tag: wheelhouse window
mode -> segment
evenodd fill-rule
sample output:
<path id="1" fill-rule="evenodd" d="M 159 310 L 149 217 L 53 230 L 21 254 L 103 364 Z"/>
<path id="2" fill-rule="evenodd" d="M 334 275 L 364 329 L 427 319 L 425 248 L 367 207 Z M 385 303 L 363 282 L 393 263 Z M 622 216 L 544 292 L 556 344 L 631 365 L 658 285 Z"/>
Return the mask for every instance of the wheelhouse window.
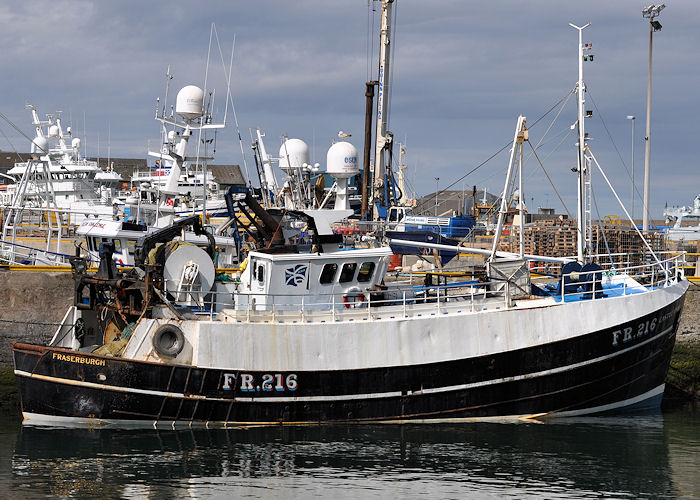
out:
<path id="1" fill-rule="evenodd" d="M 375 262 L 364 262 L 360 267 L 358 274 L 357 281 L 362 283 L 371 281 L 375 268 Z"/>
<path id="2" fill-rule="evenodd" d="M 261 264 L 257 266 L 257 278 L 260 284 L 263 284 L 264 282 L 264 266 Z"/>
<path id="3" fill-rule="evenodd" d="M 339 281 L 341 283 L 346 283 L 352 281 L 354 277 L 357 265 L 356 263 L 345 263 L 342 267 L 340 274 Z"/>
<path id="4" fill-rule="evenodd" d="M 338 265 L 334 263 L 331 263 L 324 265 L 320 277 L 320 284 L 328 284 L 333 282 L 338 268 Z"/>

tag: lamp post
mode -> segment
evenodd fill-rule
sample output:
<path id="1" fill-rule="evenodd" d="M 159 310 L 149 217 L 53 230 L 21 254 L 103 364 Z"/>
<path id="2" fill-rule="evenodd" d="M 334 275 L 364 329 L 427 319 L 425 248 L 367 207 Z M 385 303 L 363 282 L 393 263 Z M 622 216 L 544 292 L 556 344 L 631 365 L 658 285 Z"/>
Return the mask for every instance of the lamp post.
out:
<path id="1" fill-rule="evenodd" d="M 436 184 L 435 201 L 435 215 L 437 218 L 438 214 L 438 197 L 439 177 L 435 177 Z"/>
<path id="2" fill-rule="evenodd" d="M 649 19 L 649 52 L 648 75 L 647 109 L 646 118 L 645 153 L 644 203 L 643 206 L 643 231 L 647 232 L 649 228 L 649 211 L 650 167 L 650 142 L 651 128 L 650 124 L 651 120 L 651 90 L 652 82 L 651 78 L 653 33 L 660 30 L 662 26 L 655 18 L 659 15 L 660 11 L 666 7 L 664 3 L 659 5 L 649 5 L 642 10 L 643 17 Z"/>
<path id="3" fill-rule="evenodd" d="M 635 142 L 635 121 L 636 117 L 632 115 L 628 115 L 626 118 L 631 121 L 632 127 L 632 134 L 631 153 L 632 157 L 631 170 L 632 185 L 631 198 L 631 214 L 634 222 L 634 210 L 635 188 L 635 148 L 634 150 Z"/>

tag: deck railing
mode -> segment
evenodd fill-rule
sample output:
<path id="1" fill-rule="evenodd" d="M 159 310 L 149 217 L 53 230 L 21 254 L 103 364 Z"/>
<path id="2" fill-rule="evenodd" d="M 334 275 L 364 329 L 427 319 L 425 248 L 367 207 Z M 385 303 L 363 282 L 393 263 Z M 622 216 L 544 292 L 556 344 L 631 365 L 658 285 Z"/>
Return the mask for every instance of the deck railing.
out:
<path id="1" fill-rule="evenodd" d="M 524 305 L 523 299 L 549 298 L 553 303 L 604 299 L 619 296 L 643 293 L 670 285 L 683 277 L 683 255 L 660 255 L 660 260 L 623 268 L 609 267 L 596 272 L 573 273 L 555 278 L 533 278 L 532 282 L 545 294 L 541 298 L 523 292 L 522 287 L 506 281 L 487 281 L 473 280 L 434 285 L 413 286 L 409 281 L 395 283 L 386 290 L 365 290 L 360 294 L 337 293 L 306 295 L 265 294 L 237 291 L 235 295 L 236 305 L 231 291 L 204 294 L 194 291 L 179 291 L 180 304 L 189 297 L 190 306 L 196 313 L 237 322 L 298 323 L 376 320 L 440 315 L 503 309 Z"/>

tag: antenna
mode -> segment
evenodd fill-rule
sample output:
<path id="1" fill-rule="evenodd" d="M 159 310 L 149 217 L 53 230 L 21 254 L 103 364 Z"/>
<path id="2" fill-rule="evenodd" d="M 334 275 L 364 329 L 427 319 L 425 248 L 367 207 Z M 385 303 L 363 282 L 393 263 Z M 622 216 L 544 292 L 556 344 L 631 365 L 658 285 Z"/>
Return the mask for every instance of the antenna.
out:
<path id="1" fill-rule="evenodd" d="M 109 169 L 109 167 L 111 160 L 111 123 L 112 122 L 108 121 L 108 139 L 107 160 L 107 166 Z"/>
<path id="2" fill-rule="evenodd" d="M 568 24 L 578 31 L 578 70 L 579 76 L 577 85 L 578 107 L 578 129 L 579 133 L 578 142 L 578 179 L 577 202 L 577 222 L 578 226 L 577 235 L 577 259 L 580 264 L 584 264 L 584 243 L 586 226 L 585 223 L 585 189 L 587 174 L 585 152 L 585 126 L 584 105 L 585 101 L 584 97 L 585 87 L 583 79 L 583 67 L 584 57 L 583 52 L 584 48 L 582 40 L 582 31 L 591 24 L 590 22 L 581 27 L 575 25 L 571 23 Z"/>
<path id="3" fill-rule="evenodd" d="M 170 84 L 170 82 L 173 78 L 173 76 L 170 71 L 170 66 L 169 64 L 167 69 L 166 76 L 166 87 L 165 98 L 163 103 L 163 107 L 162 116 L 165 116 L 166 107 L 167 103 L 168 96 Z"/>

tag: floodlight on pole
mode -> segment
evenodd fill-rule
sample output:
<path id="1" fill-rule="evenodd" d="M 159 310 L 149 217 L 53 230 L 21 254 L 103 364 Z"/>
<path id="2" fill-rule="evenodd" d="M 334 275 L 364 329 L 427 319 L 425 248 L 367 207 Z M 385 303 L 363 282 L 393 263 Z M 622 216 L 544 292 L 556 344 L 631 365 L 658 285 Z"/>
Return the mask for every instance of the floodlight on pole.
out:
<path id="1" fill-rule="evenodd" d="M 649 50 L 648 73 L 647 109 L 646 120 L 645 149 L 645 167 L 644 190 L 643 215 L 643 231 L 648 231 L 649 227 L 649 207 L 650 175 L 650 147 L 651 125 L 651 88 L 652 82 L 651 78 L 652 60 L 653 32 L 661 30 L 661 24 L 654 20 L 665 7 L 665 4 L 655 5 L 652 4 L 642 9 L 643 18 L 649 19 Z"/>

